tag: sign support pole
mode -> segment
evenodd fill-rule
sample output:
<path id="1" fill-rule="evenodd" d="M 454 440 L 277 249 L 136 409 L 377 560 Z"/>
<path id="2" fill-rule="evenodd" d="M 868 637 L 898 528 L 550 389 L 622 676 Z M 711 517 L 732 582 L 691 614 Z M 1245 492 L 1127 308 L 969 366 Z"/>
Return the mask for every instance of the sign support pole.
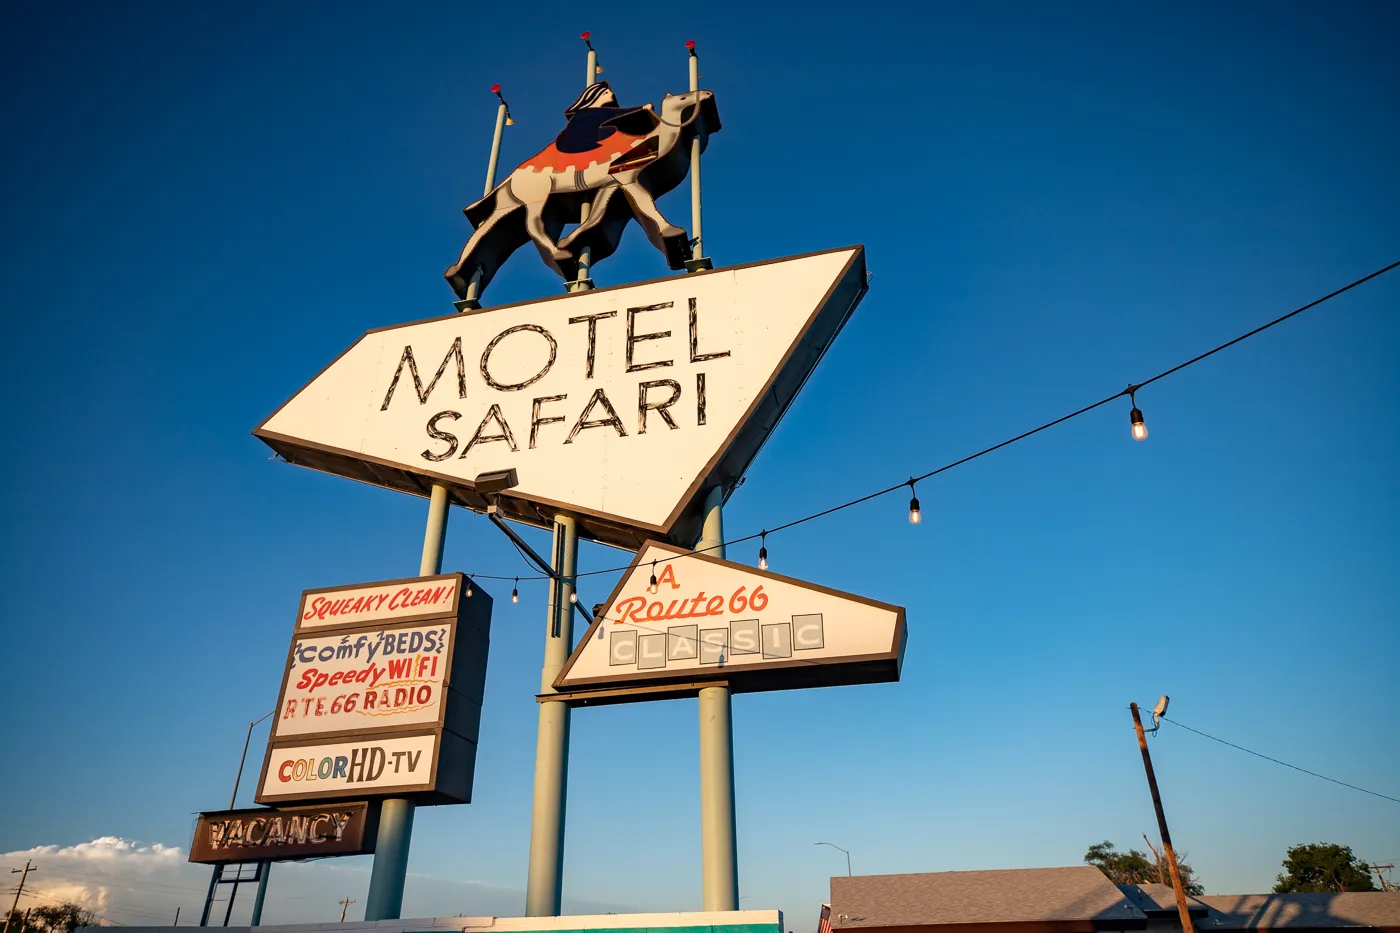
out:
<path id="1" fill-rule="evenodd" d="M 509 118 L 508 105 L 497 89 L 499 101 L 484 188 L 483 197 L 490 194 L 494 188 L 504 130 Z M 475 309 L 478 303 L 481 274 L 478 268 L 468 285 L 466 297 L 459 307 L 459 312 Z"/>
<path id="2" fill-rule="evenodd" d="M 704 687 L 699 694 L 699 743 L 702 863 L 702 909 L 708 911 L 730 911 L 739 909 L 731 705 L 729 686 Z M 703 531 L 696 550 L 720 558 L 724 558 L 722 508 L 724 493 L 722 486 L 715 486 L 705 499 Z"/>
<path id="3" fill-rule="evenodd" d="M 261 924 L 261 918 L 267 890 L 272 862 L 263 860 L 260 867 L 260 875 L 254 903 L 250 920 L 250 926 L 257 926 Z"/>
<path id="4" fill-rule="evenodd" d="M 702 909 L 707 910 L 737 910 L 739 905 L 733 754 L 732 707 L 729 686 L 703 688 L 699 694 L 699 737 L 702 863 Z M 702 533 L 696 550 L 721 559 L 725 557 L 722 511 L 724 492 L 722 486 L 715 486 L 705 499 Z M 701 271 L 710 265 L 698 261 L 704 258 L 702 225 L 701 142 L 698 136 L 691 142 L 691 205 L 695 264 L 688 271 Z M 693 43 L 689 43 L 689 89 L 699 90 L 698 54 Z"/>
<path id="5" fill-rule="evenodd" d="M 567 775 L 571 710 L 566 702 L 552 701 L 540 703 L 529 859 L 527 871 L 526 916 L 559 916 L 561 911 Z M 552 685 L 572 650 L 573 595 L 578 546 L 576 522 L 572 517 L 561 513 L 555 515 L 551 566 L 557 578 L 551 581 L 541 685 L 541 694 L 556 693 Z M 594 287 L 589 275 L 592 249 L 584 247 L 579 255 L 577 279 L 567 287 L 572 293 L 590 290 Z M 582 37 L 588 45 L 586 87 L 596 84 L 598 68 L 597 55 L 586 32 Z M 581 208 L 580 223 L 588 221 L 590 206 L 586 201 Z"/>
<path id="6" fill-rule="evenodd" d="M 540 703 L 525 916 L 559 916 L 561 909 L 567 779 L 571 707 L 564 701 L 548 701 Z M 578 539 L 576 521 L 566 514 L 555 515 L 552 566 L 558 577 L 551 582 L 541 686 L 541 694 L 555 694 L 553 683 L 572 652 L 573 594 L 577 562 Z"/>
<path id="7" fill-rule="evenodd" d="M 366 899 L 365 916 L 366 921 L 400 918 L 415 809 L 415 802 L 409 798 L 385 798 L 382 805 L 369 891 Z M 434 484 L 431 491 L 429 512 L 420 564 L 419 576 L 431 576 L 441 572 L 443 550 L 448 522 L 449 496 L 446 487 Z"/>
<path id="8" fill-rule="evenodd" d="M 591 260 L 591 247 L 584 246 L 581 250 L 578 259 L 578 269 L 576 281 L 570 285 L 567 290 L 576 292 L 590 290 L 593 286 L 590 276 Z M 586 87 L 596 84 L 598 56 L 584 33 L 584 39 L 588 44 Z M 590 212 L 590 203 L 585 201 L 581 209 L 580 223 L 587 222 Z"/>
<path id="9" fill-rule="evenodd" d="M 693 256 L 695 260 L 704 259 L 701 207 L 701 136 L 697 133 L 691 144 L 691 158 L 690 162 L 691 180 L 691 199 Z M 689 90 L 693 92 L 699 90 L 699 78 L 698 55 L 693 44 L 689 44 Z"/>

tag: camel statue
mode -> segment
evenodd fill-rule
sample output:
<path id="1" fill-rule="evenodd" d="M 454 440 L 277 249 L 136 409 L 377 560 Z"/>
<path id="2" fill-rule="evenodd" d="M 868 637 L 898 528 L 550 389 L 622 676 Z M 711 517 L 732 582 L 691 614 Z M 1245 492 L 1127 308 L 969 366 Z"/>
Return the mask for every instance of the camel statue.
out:
<path id="1" fill-rule="evenodd" d="M 512 252 L 532 239 L 545 262 L 566 280 L 577 278 L 579 255 L 588 247 L 594 264 L 614 253 L 628 220 L 636 219 L 653 245 L 665 255 L 670 268 L 679 270 L 692 255 L 687 231 L 669 222 L 656 207 L 655 199 L 677 187 L 689 171 L 691 141 L 698 137 L 703 151 L 710 134 L 722 128 L 712 92 L 705 90 L 665 95 L 658 113 L 651 106 L 621 109 L 605 81 L 592 85 L 566 113 L 570 124 L 549 146 L 516 168 L 486 196 L 463 210 L 475 229 L 458 259 L 443 275 L 460 298 L 467 298 L 469 285 L 475 280 L 477 299 Z M 579 221 L 584 204 L 589 206 L 588 218 L 562 240 L 558 239 L 566 224 Z"/>

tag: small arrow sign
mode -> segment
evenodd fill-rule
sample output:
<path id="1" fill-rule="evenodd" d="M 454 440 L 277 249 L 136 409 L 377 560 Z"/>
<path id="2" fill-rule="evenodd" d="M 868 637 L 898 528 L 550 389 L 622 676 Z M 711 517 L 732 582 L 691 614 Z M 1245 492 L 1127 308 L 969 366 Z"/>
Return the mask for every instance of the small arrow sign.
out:
<path id="1" fill-rule="evenodd" d="M 691 695 L 708 683 L 726 683 L 736 692 L 898 681 L 906 641 L 905 609 L 653 541 L 642 549 L 555 681 L 554 688 L 582 706 L 591 702 L 585 691 L 597 691 L 598 702 L 622 702 Z"/>
<path id="2" fill-rule="evenodd" d="M 688 544 L 699 536 L 698 506 L 712 487 L 732 489 L 865 292 L 864 249 L 854 247 L 575 294 L 375 330 L 366 333 L 253 432 L 289 462 L 422 496 L 436 483 L 447 486 L 458 503 L 481 511 L 496 500 L 475 490 L 476 477 L 515 468 L 519 485 L 500 494 L 499 507 L 506 517 L 549 528 L 557 511 L 574 515 L 584 536 L 633 550 L 653 536 Z"/>

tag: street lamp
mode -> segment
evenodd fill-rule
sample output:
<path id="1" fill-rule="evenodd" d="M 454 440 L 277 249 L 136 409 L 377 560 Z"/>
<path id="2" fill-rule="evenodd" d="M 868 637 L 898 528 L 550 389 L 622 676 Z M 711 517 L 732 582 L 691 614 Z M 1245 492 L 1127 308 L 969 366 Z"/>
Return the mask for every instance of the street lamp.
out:
<path id="1" fill-rule="evenodd" d="M 844 853 L 846 857 L 848 876 L 851 876 L 850 854 L 848 850 L 829 842 L 815 842 L 814 845 L 821 846 L 828 846 L 838 850 Z"/>

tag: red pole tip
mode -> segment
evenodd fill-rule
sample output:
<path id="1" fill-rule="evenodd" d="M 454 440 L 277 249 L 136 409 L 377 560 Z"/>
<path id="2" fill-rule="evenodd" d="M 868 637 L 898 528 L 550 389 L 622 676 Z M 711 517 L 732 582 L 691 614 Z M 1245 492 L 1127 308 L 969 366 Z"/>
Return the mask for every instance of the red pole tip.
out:
<path id="1" fill-rule="evenodd" d="M 685 48 L 693 50 L 696 46 L 695 40 L 687 40 L 685 43 Z"/>
<path id="2" fill-rule="evenodd" d="M 501 89 L 501 84 L 493 84 L 490 90 L 494 93 L 499 93 Z"/>
<path id="3" fill-rule="evenodd" d="M 580 34 L 580 38 L 585 41 L 589 40 L 591 36 L 591 31 L 586 31 Z"/>

